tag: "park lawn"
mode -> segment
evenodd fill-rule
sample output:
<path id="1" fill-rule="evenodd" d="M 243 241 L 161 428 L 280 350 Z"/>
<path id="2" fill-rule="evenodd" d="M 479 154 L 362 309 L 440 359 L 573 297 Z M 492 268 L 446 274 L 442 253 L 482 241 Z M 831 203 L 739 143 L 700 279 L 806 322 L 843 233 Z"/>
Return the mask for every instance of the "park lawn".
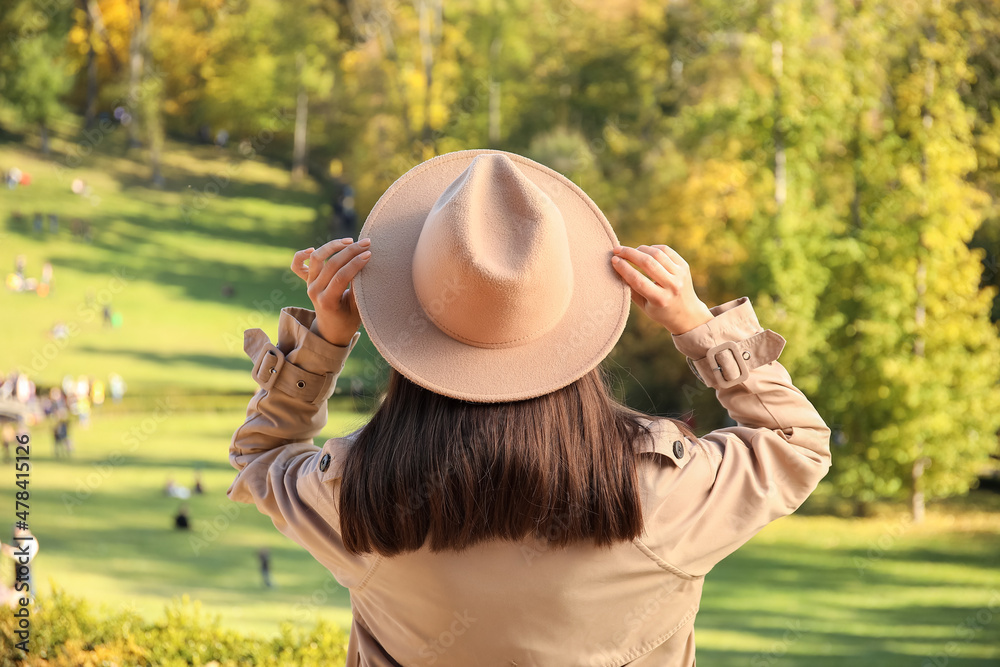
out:
<path id="1" fill-rule="evenodd" d="M 974 491 L 971 502 L 933 503 L 925 523 L 917 526 L 898 507 L 877 518 L 855 519 L 797 514 L 774 523 L 707 575 L 701 612 L 696 623 L 700 658 L 708 665 L 783 665 L 832 666 L 851 665 L 893 666 L 1000 665 L 1000 495 Z"/>
<path id="2" fill-rule="evenodd" d="M 42 550 L 34 575 L 44 593 L 52 584 L 95 603 L 134 609 L 149 619 L 159 617 L 167 601 L 184 594 L 201 602 L 206 610 L 222 615 L 225 625 L 252 633 L 273 634 L 283 619 L 303 623 L 320 616 L 344 625 L 351 619 L 347 594 L 317 562 L 276 530 L 269 519 L 252 506 L 233 503 L 224 495 L 235 474 L 227 459 L 229 439 L 244 417 L 243 409 L 202 412 L 173 411 L 169 401 L 153 413 L 98 414 L 89 429 L 73 432 L 76 451 L 73 459 L 53 459 L 49 434 L 38 429 L 32 434 L 31 523 Z M 183 501 L 165 496 L 162 490 L 168 477 L 189 488 L 196 469 L 201 471 L 206 493 Z M 348 411 L 333 412 L 323 438 L 348 432 L 364 422 L 364 415 Z M 264 546 L 271 550 L 275 589 L 263 588 L 256 552 Z M 192 531 L 176 531 L 171 518 L 183 502 L 189 505 Z M 3 506 L 10 504 L 11 478 L 3 486 Z"/>
<path id="3" fill-rule="evenodd" d="M 282 620 L 300 624 L 321 617 L 346 626 L 350 617 L 348 594 L 303 550 L 285 538 L 254 507 L 234 504 L 223 495 L 234 475 L 225 456 L 229 437 L 244 415 L 238 408 L 209 412 L 172 411 L 167 407 L 153 413 L 98 414 L 90 430 L 76 432 L 77 457 L 70 461 L 52 459 L 47 434 L 37 433 L 33 455 L 33 524 L 43 549 L 36 571 L 44 592 L 50 582 L 99 604 L 135 609 L 148 618 L 159 618 L 167 602 L 186 593 L 229 627 L 257 634 L 275 635 Z M 978 492 L 974 503 L 932 505 L 926 524 L 914 527 L 898 512 L 864 520 L 800 514 L 774 523 L 709 574 L 696 629 L 700 657 L 707 665 L 924 665 L 923 658 L 943 654 L 951 665 L 993 665 L 1000 656 L 1000 542 L 997 526 L 998 496 Z M 163 497 L 161 488 L 168 477 L 189 486 L 194 468 L 202 469 L 208 494 L 190 500 L 194 529 L 189 535 L 172 530 L 169 520 L 180 501 Z M 347 432 L 364 422 L 364 413 L 334 410 L 323 438 Z M 266 590 L 261 583 L 255 553 L 260 546 L 271 549 L 276 589 Z M 117 465 L 107 463 L 116 451 L 124 457 Z M 133 452 L 130 432 L 141 441 Z"/>
<path id="4" fill-rule="evenodd" d="M 0 277 L 13 271 L 16 255 L 26 256 L 28 277 L 38 277 L 46 260 L 54 267 L 53 289 L 47 297 L 0 289 L 0 374 L 20 366 L 42 387 L 59 383 L 65 374 L 105 378 L 114 371 L 124 377 L 132 393 L 151 395 L 166 393 L 225 393 L 237 391 L 247 375 L 242 343 L 244 329 L 261 327 L 274 339 L 279 308 L 310 305 L 302 283 L 288 268 L 294 250 L 325 241 L 314 222 L 321 197 L 314 184 L 291 185 L 286 171 L 256 160 L 238 160 L 212 147 L 169 144 L 165 156 L 166 189 L 150 189 L 139 178 L 135 161 L 105 153 L 92 153 L 78 169 L 63 169 L 64 156 L 45 161 L 25 146 L 0 143 L 0 171 L 15 165 L 32 175 L 31 186 L 0 190 Z M 346 374 L 360 374 L 374 356 L 366 337 L 348 364 Z M 59 232 L 35 233 L 32 222 L 35 212 L 59 215 Z M 73 217 L 89 222 L 93 239 L 87 243 L 70 233 Z M 104 327 L 101 307 L 106 302 L 122 317 L 121 328 Z M 71 193 L 70 182 L 77 177 L 85 179 L 95 193 L 88 199 Z M 69 338 L 57 341 L 49 333 L 58 321 L 69 327 Z M 216 197 L 211 195 L 222 174 L 228 179 Z M 221 292 L 227 283 L 235 289 L 235 295 L 227 299 Z M 69 144 L 56 138 L 55 148 Z"/>

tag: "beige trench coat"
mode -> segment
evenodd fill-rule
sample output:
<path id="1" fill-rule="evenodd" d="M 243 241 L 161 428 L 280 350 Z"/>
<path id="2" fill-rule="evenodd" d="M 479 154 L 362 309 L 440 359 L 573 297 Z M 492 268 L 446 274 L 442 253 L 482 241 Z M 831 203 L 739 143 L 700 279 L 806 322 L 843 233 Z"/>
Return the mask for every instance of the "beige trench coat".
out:
<path id="1" fill-rule="evenodd" d="M 351 437 L 330 439 L 319 449 L 312 441 L 326 423 L 327 400 L 357 335 L 348 347 L 332 346 L 313 332 L 314 312 L 288 307 L 281 312 L 276 346 L 258 329 L 245 332 L 245 349 L 254 361 L 253 376 L 261 387 L 248 406 L 246 422 L 233 434 L 229 461 L 239 471 L 227 494 L 233 501 L 255 504 L 282 533 L 308 550 L 350 593 L 353 615 L 347 665 L 548 667 L 567 666 L 695 666 L 694 622 L 707 572 L 773 520 L 794 512 L 828 471 L 830 430 L 776 359 L 785 341 L 776 334 L 762 330 L 747 298 L 714 308 L 715 319 L 673 340 L 738 425 L 693 440 L 685 438 L 669 421 L 654 420 L 655 446 L 640 455 L 645 534 L 639 539 L 602 549 L 583 544 L 559 550 L 537 540 L 481 545 L 461 553 L 432 553 L 422 550 L 391 558 L 348 554 L 339 538 L 338 501 L 341 465 Z"/>

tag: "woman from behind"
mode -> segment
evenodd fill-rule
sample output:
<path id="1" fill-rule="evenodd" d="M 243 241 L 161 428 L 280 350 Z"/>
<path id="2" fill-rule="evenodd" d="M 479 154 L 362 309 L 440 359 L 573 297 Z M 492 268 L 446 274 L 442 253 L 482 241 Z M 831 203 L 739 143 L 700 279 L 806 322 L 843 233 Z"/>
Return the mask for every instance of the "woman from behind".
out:
<path id="1" fill-rule="evenodd" d="M 695 665 L 693 626 L 706 573 L 768 523 L 797 509 L 829 467 L 829 429 L 776 360 L 785 340 L 760 326 L 746 297 L 709 310 L 696 295 L 686 262 L 668 246 L 621 247 L 599 208 L 568 179 L 523 157 L 498 151 L 464 151 L 434 158 L 405 174 L 379 199 L 357 242 L 347 238 L 296 253 L 291 267 L 305 282 L 315 310 L 284 308 L 276 346 L 260 330 L 247 331 L 245 343 L 260 388 L 231 444 L 230 461 L 239 472 L 228 496 L 255 505 L 286 535 L 308 550 L 350 591 L 353 615 L 348 665 Z M 738 425 L 697 438 L 680 423 L 637 413 L 613 401 L 598 367 L 624 329 L 629 299 L 668 330 L 700 380 L 712 388 Z M 354 344 L 360 322 L 391 369 L 387 394 L 366 426 L 347 436 L 312 444 L 326 420 L 326 402 Z"/>

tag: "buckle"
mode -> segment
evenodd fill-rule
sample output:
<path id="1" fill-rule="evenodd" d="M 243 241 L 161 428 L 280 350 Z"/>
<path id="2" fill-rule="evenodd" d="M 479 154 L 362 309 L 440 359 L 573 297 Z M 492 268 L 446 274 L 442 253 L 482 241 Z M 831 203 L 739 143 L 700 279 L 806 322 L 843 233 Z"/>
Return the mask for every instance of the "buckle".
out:
<path id="1" fill-rule="evenodd" d="M 252 372 L 252 376 L 263 389 L 270 390 L 274 385 L 284 364 L 285 360 L 283 353 L 271 343 L 265 346 L 255 364 Z"/>
<path id="2" fill-rule="evenodd" d="M 716 385 L 717 388 L 727 388 L 743 382 L 749 377 L 750 369 L 744 360 L 738 352 L 738 348 L 736 342 L 732 341 L 726 341 L 715 346 L 708 351 L 705 358 L 712 369 L 718 372 L 720 380 Z M 740 371 L 739 375 L 735 378 L 731 379 L 726 379 L 722 372 L 721 364 L 719 362 L 718 357 L 719 353 L 729 350 Z"/>

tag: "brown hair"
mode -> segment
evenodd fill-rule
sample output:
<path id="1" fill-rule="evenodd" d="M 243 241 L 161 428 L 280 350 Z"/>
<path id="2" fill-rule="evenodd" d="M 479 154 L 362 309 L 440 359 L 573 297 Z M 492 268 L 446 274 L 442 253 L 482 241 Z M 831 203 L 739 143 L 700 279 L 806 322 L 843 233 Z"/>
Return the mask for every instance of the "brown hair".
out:
<path id="1" fill-rule="evenodd" d="M 344 463 L 340 494 L 340 522 L 345 547 L 352 553 L 374 552 L 389 556 L 421 548 L 428 539 L 431 550 L 461 550 L 487 540 L 518 540 L 533 534 L 557 546 L 588 539 L 601 546 L 639 537 L 643 524 L 638 479 L 636 445 L 651 434 L 639 420 L 642 415 L 619 404 L 610 395 L 602 373 L 597 368 L 566 387 L 538 398 L 506 403 L 470 403 L 436 394 L 419 386 L 392 369 L 386 396 L 368 424 L 358 433 Z"/>

